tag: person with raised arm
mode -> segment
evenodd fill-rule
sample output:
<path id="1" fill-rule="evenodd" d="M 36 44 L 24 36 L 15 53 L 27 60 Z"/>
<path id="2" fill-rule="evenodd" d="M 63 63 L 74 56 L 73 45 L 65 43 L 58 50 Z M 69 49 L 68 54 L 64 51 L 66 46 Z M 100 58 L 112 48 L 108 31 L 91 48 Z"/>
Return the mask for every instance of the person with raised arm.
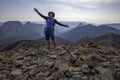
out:
<path id="1" fill-rule="evenodd" d="M 54 34 L 54 28 L 55 24 L 57 24 L 61 26 L 68 27 L 70 26 L 63 24 L 59 22 L 55 19 L 54 20 L 55 14 L 55 13 L 51 11 L 49 13 L 48 11 L 48 16 L 44 16 L 43 14 L 38 11 L 38 9 L 34 8 L 34 11 L 40 15 L 40 16 L 46 20 L 46 25 L 44 30 L 45 34 L 45 38 L 46 38 L 48 44 L 48 48 L 50 48 L 50 38 L 53 42 L 55 48 L 56 46 L 56 42 Z"/>

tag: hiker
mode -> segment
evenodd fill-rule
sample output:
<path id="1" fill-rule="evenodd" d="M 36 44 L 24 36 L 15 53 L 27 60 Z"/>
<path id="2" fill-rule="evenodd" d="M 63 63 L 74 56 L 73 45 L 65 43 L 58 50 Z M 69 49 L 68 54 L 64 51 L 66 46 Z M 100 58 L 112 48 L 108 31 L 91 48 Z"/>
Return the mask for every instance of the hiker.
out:
<path id="1" fill-rule="evenodd" d="M 61 26 L 68 27 L 70 26 L 66 25 L 65 25 L 59 22 L 55 19 L 54 20 L 55 14 L 55 13 L 51 11 L 52 12 L 48 12 L 48 16 L 45 16 L 38 11 L 38 9 L 34 8 L 34 11 L 37 12 L 40 16 L 46 20 L 46 25 L 44 33 L 45 31 L 45 37 L 47 41 L 48 45 L 48 48 L 50 48 L 50 37 L 53 42 L 54 46 L 54 49 L 56 47 L 56 43 L 54 35 L 54 28 L 55 24 L 57 24 Z"/>

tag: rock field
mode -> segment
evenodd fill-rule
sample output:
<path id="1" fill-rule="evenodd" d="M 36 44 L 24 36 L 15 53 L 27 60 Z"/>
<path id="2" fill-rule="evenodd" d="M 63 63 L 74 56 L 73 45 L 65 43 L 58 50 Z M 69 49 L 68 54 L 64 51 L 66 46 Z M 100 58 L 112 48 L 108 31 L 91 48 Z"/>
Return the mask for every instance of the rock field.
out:
<path id="1" fill-rule="evenodd" d="M 96 44 L 88 44 L 82 45 L 78 44 L 74 45 L 70 44 L 65 44 L 67 45 L 62 45 L 58 46 L 54 49 L 55 48 L 47 49 L 46 47 L 32 48 L 21 49 L 8 51 L 0 52 L 0 80 L 120 80 L 120 50 L 118 49 L 111 48 L 107 48 L 100 46 Z"/>

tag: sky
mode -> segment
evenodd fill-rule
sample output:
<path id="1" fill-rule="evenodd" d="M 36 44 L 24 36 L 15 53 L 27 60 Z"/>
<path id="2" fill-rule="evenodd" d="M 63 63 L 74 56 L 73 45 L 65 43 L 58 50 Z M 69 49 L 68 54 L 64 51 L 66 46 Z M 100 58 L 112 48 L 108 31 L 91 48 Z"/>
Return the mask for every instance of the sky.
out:
<path id="1" fill-rule="evenodd" d="M 38 9 L 42 14 L 47 15 L 49 11 L 51 11 L 55 12 L 56 16 L 55 18 L 60 21 L 80 21 L 92 23 L 98 24 L 113 23 L 120 23 L 120 0 L 0 0 L 0 21 L 34 21 L 44 21 L 44 19 L 40 18 L 39 15 L 38 15 L 34 12 L 33 8 L 38 8 Z"/>

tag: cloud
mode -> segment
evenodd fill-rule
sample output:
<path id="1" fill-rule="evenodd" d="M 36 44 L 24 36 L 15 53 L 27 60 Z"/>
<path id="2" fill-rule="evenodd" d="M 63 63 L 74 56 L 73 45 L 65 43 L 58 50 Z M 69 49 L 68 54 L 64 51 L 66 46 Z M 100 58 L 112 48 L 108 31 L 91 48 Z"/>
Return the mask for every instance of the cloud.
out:
<path id="1" fill-rule="evenodd" d="M 45 15 L 47 15 L 47 12 L 50 11 L 54 11 L 56 14 L 56 18 L 59 20 L 68 20 L 66 21 L 73 20 L 78 21 L 80 20 L 89 22 L 100 23 L 106 22 L 106 23 L 111 21 L 115 22 L 120 22 L 119 18 L 120 8 L 120 0 L 0 0 L 0 18 L 1 16 L 0 20 L 2 21 L 11 20 L 25 20 L 23 21 L 32 20 L 42 20 L 33 10 L 34 7 L 38 8 L 40 12 L 44 14 Z"/>
<path id="2" fill-rule="evenodd" d="M 120 4 L 120 0 L 52 0 L 50 1 L 61 3 L 72 5 L 79 6 L 77 7 L 89 8 L 93 8 L 97 7 L 106 6 L 118 4 Z"/>
<path id="3" fill-rule="evenodd" d="M 120 7 L 120 0 L 19 0 L 22 1 L 24 3 L 28 3 L 28 5 L 32 5 L 32 6 L 36 5 L 39 6 L 45 4 L 50 4 L 48 5 L 53 4 L 54 4 L 53 7 L 55 4 L 60 5 L 67 5 L 72 7 L 85 8 L 92 8 L 107 7 L 117 7 L 115 6 L 119 7 L 118 6 Z"/>

